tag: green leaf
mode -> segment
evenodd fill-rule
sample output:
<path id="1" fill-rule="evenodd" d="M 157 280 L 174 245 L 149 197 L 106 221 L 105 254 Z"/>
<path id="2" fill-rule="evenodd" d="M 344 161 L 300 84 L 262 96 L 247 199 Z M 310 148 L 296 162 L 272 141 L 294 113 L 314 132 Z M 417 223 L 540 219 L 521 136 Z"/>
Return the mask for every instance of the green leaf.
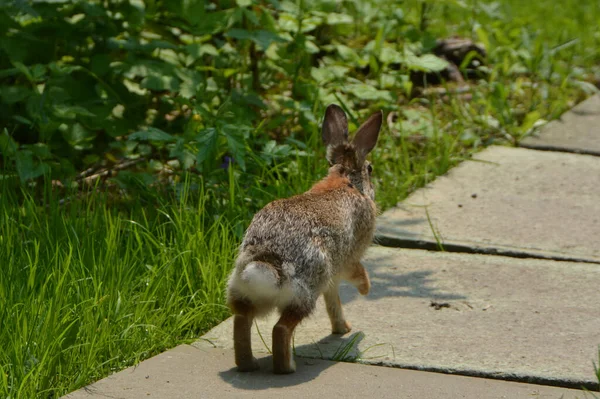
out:
<path id="1" fill-rule="evenodd" d="M 333 46 L 343 61 L 345 61 L 345 65 L 350 66 L 354 66 L 363 67 L 367 65 L 367 61 L 362 59 L 356 51 L 356 50 L 350 47 L 341 44 L 337 44 Z"/>
<path id="2" fill-rule="evenodd" d="M 275 159 L 287 159 L 291 151 L 291 148 L 289 144 L 278 145 L 275 140 L 269 140 L 263 148 L 262 155 L 264 159 L 268 162 L 270 162 Z"/>
<path id="3" fill-rule="evenodd" d="M 75 124 L 69 125 L 63 124 L 59 129 L 62 133 L 64 138 L 74 149 L 79 150 L 89 149 L 93 147 L 91 141 L 95 138 L 95 134 L 86 128 L 82 125 L 78 123 L 73 123 Z"/>
<path id="4" fill-rule="evenodd" d="M 386 64 L 394 63 L 395 64 L 399 64 L 403 62 L 404 58 L 402 54 L 393 48 L 389 47 L 383 47 L 379 54 L 379 60 Z"/>
<path id="5" fill-rule="evenodd" d="M 489 37 L 486 31 L 480 26 L 476 28 L 476 33 L 480 42 L 482 42 L 482 43 L 484 47 L 487 51 L 490 51 L 490 42 Z"/>
<path id="6" fill-rule="evenodd" d="M 52 157 L 51 153 L 50 148 L 47 144 L 41 143 L 37 143 L 32 145 L 27 146 L 28 149 L 32 151 L 33 155 L 40 159 L 48 159 Z"/>
<path id="7" fill-rule="evenodd" d="M 420 56 L 416 56 L 415 54 L 405 50 L 405 56 L 404 63 L 409 69 L 427 72 L 439 72 L 443 70 L 448 67 L 449 63 L 443 59 L 440 58 L 432 54 L 427 54 Z"/>
<path id="8" fill-rule="evenodd" d="M 8 133 L 6 127 L 0 135 L 0 152 L 3 156 L 12 157 L 16 152 L 18 148 L 18 145 L 12 138 Z"/>
<path id="9" fill-rule="evenodd" d="M 198 166 L 202 165 L 203 162 L 208 159 L 215 156 L 218 138 L 218 131 L 214 128 L 208 128 L 200 131 L 197 137 L 198 145 L 198 152 L 196 156 L 196 161 Z"/>
<path id="10" fill-rule="evenodd" d="M 31 179 L 33 179 L 43 175 L 48 172 L 50 168 L 48 164 L 39 161 L 34 159 L 32 151 L 27 150 L 23 150 L 16 153 L 16 164 L 17 172 L 20 178 L 23 183 Z"/>
<path id="11" fill-rule="evenodd" d="M 161 141 L 170 142 L 176 140 L 175 136 L 174 136 L 154 127 L 150 127 L 145 130 L 136 132 L 129 135 L 129 140 L 154 141 Z"/>
<path id="12" fill-rule="evenodd" d="M 55 117 L 66 119 L 75 119 L 78 115 L 81 116 L 95 117 L 96 115 L 92 113 L 84 107 L 71 105 L 59 104 L 53 105 L 53 112 Z"/>
<path id="13" fill-rule="evenodd" d="M 90 67 L 92 72 L 99 76 L 102 76 L 106 74 L 110 71 L 110 63 L 111 59 L 109 54 L 96 54 L 91 58 L 91 62 Z"/>
<path id="14" fill-rule="evenodd" d="M 282 42 L 285 40 L 275 33 L 263 30 L 250 31 L 242 29 L 230 29 L 226 34 L 227 37 L 233 38 L 239 40 L 251 40 L 257 44 L 262 50 L 266 50 L 271 43 L 278 42 Z"/>
<path id="15" fill-rule="evenodd" d="M 208 19 L 209 20 L 211 18 L 206 18 L 205 3 L 204 1 L 190 0 L 183 0 L 182 2 L 181 17 L 185 18 L 193 25 L 200 25 Z"/>
<path id="16" fill-rule="evenodd" d="M 233 134 L 228 134 L 225 130 L 225 134 L 227 141 L 229 150 L 235 162 L 239 164 L 242 170 L 245 171 L 246 169 L 245 158 L 246 150 L 244 141 L 235 135 Z"/>
<path id="17" fill-rule="evenodd" d="M 380 100 L 388 102 L 392 102 L 394 100 L 390 92 L 382 90 L 378 90 L 374 87 L 366 84 L 350 84 L 345 87 L 346 91 L 363 100 L 369 100 L 373 101 Z"/>
<path id="18" fill-rule="evenodd" d="M 4 104 L 13 104 L 25 100 L 33 92 L 28 87 L 18 86 L 0 86 L 0 98 Z"/>
<path id="19" fill-rule="evenodd" d="M 353 18 L 349 15 L 345 14 L 333 13 L 329 13 L 328 12 L 326 21 L 328 25 L 347 24 L 351 24 L 354 22 Z"/>
<path id="20" fill-rule="evenodd" d="M 199 58 L 206 54 L 213 56 L 218 56 L 218 51 L 214 45 L 210 44 L 206 44 L 194 43 L 186 46 L 186 50 L 188 54 L 195 58 Z"/>
<path id="21" fill-rule="evenodd" d="M 196 159 L 195 154 L 194 154 L 186 148 L 186 141 L 182 138 L 178 138 L 174 146 L 170 151 L 169 157 L 175 157 L 179 162 L 183 170 L 189 169 L 194 163 Z"/>
<path id="22" fill-rule="evenodd" d="M 542 119 L 542 114 L 538 111 L 536 110 L 531 112 L 527 113 L 520 127 L 520 129 L 523 134 L 528 132 L 529 131 L 535 126 L 536 126 L 541 119 Z"/>

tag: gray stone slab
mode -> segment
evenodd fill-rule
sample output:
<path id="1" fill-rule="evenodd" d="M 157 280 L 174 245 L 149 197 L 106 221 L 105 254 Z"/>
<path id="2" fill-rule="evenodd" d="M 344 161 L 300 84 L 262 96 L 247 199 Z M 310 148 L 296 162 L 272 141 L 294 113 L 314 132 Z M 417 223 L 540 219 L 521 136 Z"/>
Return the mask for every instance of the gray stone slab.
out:
<path id="1" fill-rule="evenodd" d="M 600 155 L 600 95 L 595 95 L 579 104 L 571 110 L 562 115 L 560 119 L 551 122 L 542 128 L 540 132 L 534 136 L 528 137 L 521 142 L 521 146 L 531 148 L 545 150 L 573 152 L 596 155 Z"/>
<path id="2" fill-rule="evenodd" d="M 330 327 L 322 301 L 313 316 L 302 323 L 295 332 L 295 352 L 301 356 L 314 358 L 356 360 L 362 363 L 547 384 L 569 387 L 596 386 L 593 361 L 597 362 L 600 340 L 600 267 L 594 264 L 482 255 L 472 255 L 372 247 L 363 262 L 371 275 L 373 291 L 366 297 L 360 297 L 353 287 L 343 286 L 341 292 L 347 319 L 354 327 L 352 332 L 341 337 L 330 335 Z M 216 327 L 193 345 L 232 349 L 232 319 Z M 271 329 L 277 319 L 274 315 L 264 320 L 259 320 L 253 334 L 253 349 L 258 353 L 268 353 L 271 343 Z"/>
<path id="3" fill-rule="evenodd" d="M 600 262 L 600 157 L 493 146 L 474 156 L 474 160 L 465 161 L 424 188 L 417 191 L 396 207 L 387 211 L 377 219 L 377 238 L 379 243 L 389 246 L 435 249 L 439 240 L 447 251 L 506 254 L 511 256 L 532 257 Z"/>
<path id="4" fill-rule="evenodd" d="M 111 376 L 65 397 L 71 399 L 110 398 L 162 398 L 166 399 L 187 398 L 236 398 L 240 397 L 281 398 L 308 398 L 312 397 L 335 398 L 341 397 L 348 398 L 370 397 L 375 398 L 409 398 L 428 399 L 432 398 L 459 399 L 543 398 L 584 398 L 584 392 L 568 389 L 423 372 L 318 360 L 306 360 L 298 362 L 297 373 L 290 375 L 273 375 L 270 370 L 270 356 L 259 359 L 261 370 L 254 373 L 239 373 L 231 368 L 232 352 L 218 349 L 201 350 L 190 346 L 182 345 L 126 370 Z"/>

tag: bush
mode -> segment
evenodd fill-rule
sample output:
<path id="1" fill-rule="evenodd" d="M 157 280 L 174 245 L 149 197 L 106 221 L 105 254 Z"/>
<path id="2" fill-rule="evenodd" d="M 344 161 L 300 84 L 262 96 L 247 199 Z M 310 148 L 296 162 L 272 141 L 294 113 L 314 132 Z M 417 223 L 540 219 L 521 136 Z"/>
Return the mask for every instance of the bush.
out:
<path id="1" fill-rule="evenodd" d="M 301 144 L 315 131 L 322 105 L 333 101 L 351 106 L 366 100 L 374 106 L 394 104 L 399 95 L 392 90 L 381 90 L 348 76 L 375 75 L 389 84 L 409 90 L 408 69 L 439 70 L 447 64 L 433 55 L 418 58 L 407 45 L 402 48 L 382 42 L 386 36 L 397 39 L 408 30 L 415 36 L 415 29 L 404 22 L 401 10 L 392 5 L 353 1 L 342 6 L 326 1 L 301 2 L 302 7 L 290 2 L 240 0 L 205 2 L 74 1 L 8 2 L 0 6 L 2 38 L 0 45 L 0 144 L 5 169 L 25 182 L 45 175 L 68 182 L 78 181 L 103 168 L 118 168 L 140 159 L 137 167 L 151 173 L 144 175 L 145 185 L 155 181 L 163 171 L 168 175 L 188 170 L 207 175 L 231 162 L 243 171 L 270 164 L 305 149 Z M 367 29 L 378 29 L 378 36 L 360 52 L 335 38 L 348 36 L 356 38 Z M 404 68 L 390 75 L 388 66 L 404 62 Z"/>

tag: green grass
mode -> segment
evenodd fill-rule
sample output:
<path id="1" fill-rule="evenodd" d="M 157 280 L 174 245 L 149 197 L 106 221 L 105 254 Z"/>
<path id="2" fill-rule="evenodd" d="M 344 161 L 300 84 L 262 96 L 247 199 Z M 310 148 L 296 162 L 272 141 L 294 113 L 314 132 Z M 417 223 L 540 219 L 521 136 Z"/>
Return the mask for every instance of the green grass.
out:
<path id="1" fill-rule="evenodd" d="M 317 129 L 303 135 L 308 138 L 306 153 L 255 168 L 243 173 L 238 168 L 220 169 L 204 180 L 196 177 L 174 182 L 172 190 L 158 191 L 151 187 L 114 193 L 53 192 L 49 187 L 17 188 L 7 181 L 0 181 L 0 387 L 0 397 L 57 397 L 180 343 L 193 340 L 229 314 L 224 304 L 224 284 L 245 227 L 256 210 L 271 200 L 304 191 L 327 171 Z M 496 143 L 514 145 L 531 132 L 535 121 L 554 118 L 591 92 L 589 82 L 598 77 L 600 9 L 597 3 L 568 1 L 556 5 L 550 0 L 524 4 L 515 0 L 500 1 L 497 9 L 475 0 L 464 2 L 465 8 L 450 1 L 431 3 L 424 14 L 421 0 L 401 3 L 408 22 L 417 25 L 425 17 L 428 31 L 435 37 L 459 34 L 487 42 L 490 77 L 472 83 L 472 98 L 429 96 L 408 101 L 404 96 L 396 103 L 355 99 L 346 105 L 352 111 L 351 120 L 361 121 L 376 108 L 397 113 L 399 120 L 385 127 L 373 157 L 378 206 L 384 210 L 485 146 Z M 358 47 L 373 39 L 377 32 L 349 39 Z M 383 86 L 381 76 L 364 78 L 369 85 Z M 323 108 L 316 101 L 311 108 Z"/>
<path id="2" fill-rule="evenodd" d="M 223 283 L 231 264 L 236 242 L 230 224 L 223 220 L 205 220 L 211 216 L 202 211 L 202 202 L 192 208 L 184 201 L 153 211 L 139 210 L 129 215 L 113 211 L 100 196 L 62 209 L 54 200 L 44 204 L 27 197 L 19 207 L 9 193 L 3 191 L 0 206 L 0 262 L 4 271 L 0 274 L 0 362 L 1 366 L 0 395 L 16 397 L 54 396 L 65 393 L 175 345 L 192 339 L 227 315 L 223 302 Z"/>

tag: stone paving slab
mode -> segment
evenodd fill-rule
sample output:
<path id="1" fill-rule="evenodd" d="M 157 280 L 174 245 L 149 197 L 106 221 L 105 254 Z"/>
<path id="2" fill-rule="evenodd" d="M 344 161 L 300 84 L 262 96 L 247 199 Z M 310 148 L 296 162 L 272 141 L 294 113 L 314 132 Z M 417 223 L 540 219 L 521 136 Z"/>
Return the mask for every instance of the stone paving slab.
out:
<path id="1" fill-rule="evenodd" d="M 568 389 L 432 373 L 318 360 L 300 360 L 296 374 L 280 376 L 271 374 L 270 356 L 260 358 L 261 370 L 254 373 L 239 373 L 231 368 L 232 352 L 218 349 L 201 350 L 187 345 L 182 345 L 143 362 L 134 368 L 130 368 L 66 396 L 70 399 L 115 398 L 162 398 L 166 399 L 189 398 L 236 398 L 240 397 L 281 398 L 308 398 L 312 397 L 335 398 L 341 397 L 348 398 L 370 397 L 375 398 L 409 398 L 428 399 L 432 398 L 459 399 L 542 398 L 584 398 L 585 394 L 581 391 Z"/>
<path id="2" fill-rule="evenodd" d="M 600 263 L 600 157 L 493 146 L 474 156 L 474 160 L 465 161 L 426 187 L 417 191 L 396 207 L 388 210 L 377 221 L 377 242 L 389 246 L 436 249 L 438 239 L 447 251 L 506 254 L 513 256 L 576 260 Z"/>
<path id="3" fill-rule="evenodd" d="M 446 253 L 371 247 L 364 261 L 372 280 L 372 292 L 366 297 L 360 297 L 353 287 L 343 285 L 341 295 L 347 319 L 354 327 L 352 332 L 341 337 L 330 335 L 330 327 L 322 301 L 314 315 L 299 326 L 295 335 L 295 352 L 304 357 L 334 359 L 358 357 L 359 362 L 364 363 L 572 387 L 597 387 L 593 363 L 597 363 L 600 340 L 600 267 L 594 264 L 530 259 L 520 259 L 498 256 Z M 232 348 L 232 318 L 216 327 L 194 344 L 201 348 Z M 277 319 L 274 315 L 256 323 L 266 345 L 262 341 L 256 329 L 253 330 L 253 349 L 258 353 L 267 353 L 271 343 L 271 329 Z M 344 348 L 351 349 L 345 355 Z"/>
<path id="4" fill-rule="evenodd" d="M 594 95 L 561 116 L 561 118 L 551 122 L 542 128 L 540 132 L 534 136 L 527 138 L 521 142 L 521 146 L 531 148 L 545 150 L 562 151 L 598 155 L 600 155 L 600 95 Z"/>

